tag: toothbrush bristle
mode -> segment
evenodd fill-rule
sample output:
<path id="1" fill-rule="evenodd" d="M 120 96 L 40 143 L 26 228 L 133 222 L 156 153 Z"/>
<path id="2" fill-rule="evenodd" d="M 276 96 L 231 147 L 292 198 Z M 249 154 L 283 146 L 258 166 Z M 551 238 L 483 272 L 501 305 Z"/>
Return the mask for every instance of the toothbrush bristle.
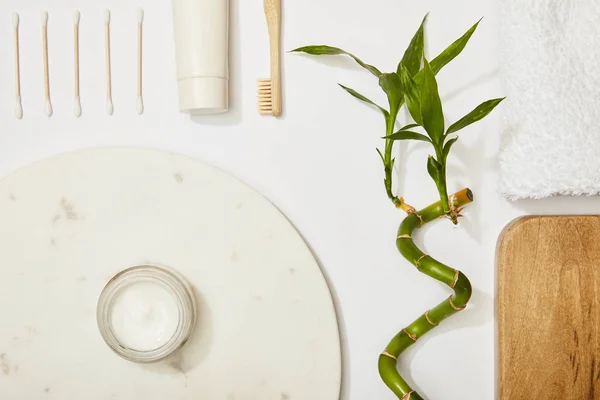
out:
<path id="1" fill-rule="evenodd" d="M 14 28 L 17 28 L 19 25 L 19 16 L 17 12 L 13 13 L 12 18 Z"/>
<path id="2" fill-rule="evenodd" d="M 258 109 L 261 114 L 271 114 L 273 109 L 272 104 L 272 87 L 270 79 L 261 79 L 257 81 L 258 95 Z"/>

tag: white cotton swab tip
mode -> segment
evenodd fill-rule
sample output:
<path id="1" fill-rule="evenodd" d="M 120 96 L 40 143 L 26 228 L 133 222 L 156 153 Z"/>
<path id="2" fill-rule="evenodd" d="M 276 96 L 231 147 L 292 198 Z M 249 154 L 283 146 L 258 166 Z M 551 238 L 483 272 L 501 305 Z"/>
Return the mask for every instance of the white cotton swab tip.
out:
<path id="1" fill-rule="evenodd" d="M 45 26 L 47 25 L 48 19 L 48 12 L 46 11 L 42 11 L 41 16 L 42 25 Z"/>
<path id="2" fill-rule="evenodd" d="M 75 10 L 73 16 L 73 20 L 75 25 L 78 25 L 80 21 L 80 12 L 77 10 Z"/>
<path id="3" fill-rule="evenodd" d="M 137 18 L 138 24 L 142 24 L 144 17 L 144 10 L 142 8 L 138 8 L 137 11 Z"/>
<path id="4" fill-rule="evenodd" d="M 75 99 L 74 110 L 74 114 L 76 117 L 80 117 L 82 113 L 82 110 L 79 96 L 76 96 Z"/>
<path id="5" fill-rule="evenodd" d="M 16 118 L 21 119 L 22 119 L 23 115 L 23 110 L 20 96 L 17 96 L 16 100 L 15 109 L 15 114 Z"/>
<path id="6" fill-rule="evenodd" d="M 48 117 L 50 117 L 52 115 L 53 111 L 51 103 L 49 99 L 46 100 L 45 108 L 45 112 Z"/>
<path id="7" fill-rule="evenodd" d="M 142 96 L 138 96 L 137 99 L 137 112 L 140 116 L 142 114 L 144 109 L 143 100 Z"/>
<path id="8" fill-rule="evenodd" d="M 111 15 L 109 8 L 104 10 L 104 15 L 105 23 L 108 24 L 110 23 Z"/>
<path id="9" fill-rule="evenodd" d="M 19 24 L 19 15 L 15 12 L 14 14 L 13 12 L 12 19 L 14 28 L 18 28 Z"/>
<path id="10" fill-rule="evenodd" d="M 109 98 L 107 99 L 106 110 L 108 115 L 112 115 L 114 111 L 114 106 L 111 98 Z"/>

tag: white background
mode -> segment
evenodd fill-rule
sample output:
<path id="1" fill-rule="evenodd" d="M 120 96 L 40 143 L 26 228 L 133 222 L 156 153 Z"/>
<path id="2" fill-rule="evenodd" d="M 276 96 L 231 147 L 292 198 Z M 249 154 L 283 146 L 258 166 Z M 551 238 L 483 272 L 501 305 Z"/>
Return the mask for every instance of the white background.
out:
<path id="1" fill-rule="evenodd" d="M 255 79 L 268 76 L 268 45 L 261 1 L 231 0 L 232 45 L 231 58 L 231 113 L 197 119 L 178 113 L 171 8 L 169 0 L 78 0 L 15 0 L 0 2 L 0 85 L 2 92 L 0 99 L 0 175 L 5 175 L 36 160 L 74 149 L 113 145 L 141 146 L 178 152 L 215 165 L 246 181 L 274 202 L 300 230 L 318 258 L 330 282 L 337 304 L 344 345 L 344 400 L 395 399 L 380 381 L 376 368 L 378 355 L 396 332 L 449 294 L 447 289 L 415 271 L 394 249 L 395 230 L 403 215 L 392 206 L 385 196 L 381 163 L 375 151 L 384 132 L 381 115 L 353 99 L 335 84 L 341 81 L 384 104 L 384 97 L 373 77 L 346 59 L 284 55 L 285 114 L 281 119 L 259 116 L 256 111 Z M 489 118 L 463 131 L 450 159 L 449 190 L 470 186 L 476 197 L 458 228 L 443 220 L 427 228 L 420 240 L 427 252 L 464 271 L 474 284 L 474 296 L 469 309 L 447 321 L 408 351 L 400 362 L 401 371 L 425 397 L 433 399 L 493 399 L 495 391 L 494 264 L 495 243 L 503 227 L 514 218 L 529 213 L 599 213 L 600 205 L 595 199 L 555 199 L 540 201 L 507 202 L 497 194 L 497 158 L 502 136 L 501 108 Z M 427 29 L 427 54 L 434 56 L 481 17 L 485 18 L 462 56 L 438 74 L 447 119 L 452 123 L 483 100 L 504 95 L 498 70 L 498 5 L 494 0 L 420 1 L 395 0 L 306 0 L 285 2 L 284 49 L 320 43 L 342 47 L 384 70 L 393 70 L 425 12 L 431 12 Z M 429 149 L 423 143 L 398 148 L 396 182 L 410 204 L 421 207 L 436 200 L 436 192 L 424 166 Z M 23 120 L 14 119 L 11 12 L 20 12 Z M 113 91 L 115 114 L 111 118 L 105 114 L 103 7 L 112 9 Z M 81 9 L 81 89 L 83 116 L 77 120 L 73 115 L 72 9 Z M 136 9 L 140 4 L 145 8 L 144 77 L 145 115 L 136 116 Z M 40 11 L 44 6 L 49 12 L 50 74 L 54 116 L 46 118 L 44 112 Z"/>

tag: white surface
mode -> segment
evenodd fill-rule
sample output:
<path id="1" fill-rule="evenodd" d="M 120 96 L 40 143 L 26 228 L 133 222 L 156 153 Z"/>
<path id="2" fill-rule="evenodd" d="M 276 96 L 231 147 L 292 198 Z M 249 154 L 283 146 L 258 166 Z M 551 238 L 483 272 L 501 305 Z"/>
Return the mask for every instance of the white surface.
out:
<path id="1" fill-rule="evenodd" d="M 502 23 L 511 28 L 503 31 L 501 43 L 502 67 L 508 97 L 513 100 L 506 107 L 506 123 L 510 130 L 500 157 L 501 167 L 501 188 L 506 195 L 513 198 L 541 198 L 556 194 L 595 195 L 600 193 L 600 137 L 597 122 L 600 118 L 598 99 L 598 87 L 600 83 L 600 55 L 597 44 L 600 33 L 600 10 L 594 1 L 568 0 L 564 1 L 544 0 L 533 2 L 529 0 L 514 0 L 506 3 L 502 13 Z"/>
<path id="2" fill-rule="evenodd" d="M 340 339 L 332 298 L 315 258 L 291 223 L 264 197 L 231 176 L 195 160 L 164 152 L 119 148 L 78 151 L 42 161 L 17 171 L 0 182 L 0 253 L 5 260 L 0 267 L 0 313 L 2 320 L 0 327 L 0 398 L 14 400 L 57 399 L 125 400 L 206 399 L 282 400 L 289 399 L 335 400 L 339 397 L 341 372 Z M 168 359 L 155 365 L 141 365 L 122 360 L 106 346 L 96 326 L 96 303 L 107 281 L 123 269 L 144 264 L 164 265 L 177 271 L 194 287 L 197 313 L 196 329 L 185 347 Z"/>
<path id="3" fill-rule="evenodd" d="M 229 107 L 228 90 L 229 66 L 229 0 L 172 0 L 173 7 L 174 33 L 174 44 L 176 56 L 179 104 L 179 110 L 193 114 L 208 114 L 221 113 L 227 111 Z"/>
<path id="4" fill-rule="evenodd" d="M 150 281 L 130 285 L 120 290 L 111 308 L 111 321 L 115 336 L 119 342 L 129 348 L 142 351 L 149 351 L 157 349 L 165 345 L 175 334 L 179 320 L 179 312 L 175 298 L 164 286 Z"/>
<path id="5" fill-rule="evenodd" d="M 4 124 L 0 138 L 0 172 L 4 174 L 43 157 L 72 149 L 115 144 L 167 149 L 210 162 L 245 180 L 279 206 L 302 233 L 318 257 L 336 292 L 344 337 L 345 378 L 343 399 L 361 400 L 370 399 L 391 400 L 395 398 L 381 382 L 376 369 L 378 355 L 396 331 L 449 295 L 446 289 L 416 271 L 401 258 L 394 246 L 395 232 L 402 216 L 385 198 L 381 163 L 375 151 L 384 130 L 381 115 L 356 101 L 335 84 L 340 81 L 383 103 L 384 98 L 372 76 L 342 59 L 317 59 L 286 53 L 283 58 L 286 113 L 281 119 L 263 118 L 256 112 L 256 79 L 269 73 L 268 40 L 262 4 L 241 0 L 231 0 L 231 112 L 225 115 L 191 118 L 178 112 L 176 74 L 171 6 L 168 0 L 103 0 L 102 5 L 73 0 L 55 0 L 51 5 L 53 21 L 49 34 L 66 39 L 51 41 L 50 62 L 56 115 L 51 119 L 44 118 L 38 11 L 48 3 L 41 0 L 27 0 L 17 3 L 0 2 L 0 13 L 7 19 L 12 11 L 21 12 L 21 34 L 27 45 L 22 48 L 24 120 L 13 118 L 13 98 L 8 91 L 0 99 L 0 117 Z M 450 189 L 458 189 L 468 185 L 475 191 L 475 203 L 467 207 L 459 228 L 440 221 L 419 237 L 429 253 L 467 273 L 476 290 L 469 309 L 447 321 L 407 352 L 400 364 L 403 372 L 429 399 L 464 400 L 492 399 L 494 395 L 494 254 L 497 237 L 504 225 L 519 215 L 531 213 L 600 213 L 600 204 L 596 198 L 560 198 L 537 201 L 506 202 L 498 192 L 498 156 L 501 134 L 501 117 L 507 100 L 489 118 L 464 130 L 449 159 Z M 283 46 L 285 50 L 312 43 L 338 45 L 389 71 L 393 69 L 424 14 L 430 10 L 428 29 L 428 54 L 437 53 L 483 15 L 484 19 L 463 55 L 439 73 L 440 87 L 449 120 L 454 121 L 483 100 L 506 94 L 499 81 L 498 2 L 491 0 L 424 1 L 372 0 L 368 3 L 356 0 L 308 0 L 284 2 Z M 437 197 L 425 167 L 428 148 L 422 143 L 399 149 L 397 165 L 409 165 L 409 170 L 399 168 L 396 175 L 408 201 L 417 206 L 427 205 Z M 110 119 L 104 112 L 104 79 L 102 9 L 105 5 L 114 9 L 114 32 L 125 39 L 114 42 L 114 96 L 123 110 Z M 78 120 L 72 114 L 72 57 L 70 9 L 80 8 L 86 23 L 81 25 L 82 45 L 82 100 L 87 112 Z M 138 117 L 131 96 L 136 91 L 135 24 L 130 24 L 138 5 L 145 9 L 145 55 L 145 114 Z M 13 66 L 6 58 L 0 64 L 0 86 L 13 87 Z M 7 39 L 0 42 L 1 54 L 10 54 L 13 45 Z M 5 24 L 1 35 L 11 37 L 10 24 Z"/>

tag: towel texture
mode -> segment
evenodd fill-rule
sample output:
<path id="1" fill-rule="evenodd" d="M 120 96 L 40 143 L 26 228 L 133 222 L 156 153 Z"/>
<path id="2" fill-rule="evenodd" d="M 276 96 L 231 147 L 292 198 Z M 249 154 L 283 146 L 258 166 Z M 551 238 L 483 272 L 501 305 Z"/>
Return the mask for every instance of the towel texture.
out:
<path id="1" fill-rule="evenodd" d="M 595 195 L 600 193 L 600 4 L 595 0 L 510 0 L 501 3 L 501 65 L 507 98 L 504 107 L 506 122 L 504 139 L 500 155 L 500 184 L 502 193 L 509 198 L 542 198 L 558 194 L 567 195 Z"/>

